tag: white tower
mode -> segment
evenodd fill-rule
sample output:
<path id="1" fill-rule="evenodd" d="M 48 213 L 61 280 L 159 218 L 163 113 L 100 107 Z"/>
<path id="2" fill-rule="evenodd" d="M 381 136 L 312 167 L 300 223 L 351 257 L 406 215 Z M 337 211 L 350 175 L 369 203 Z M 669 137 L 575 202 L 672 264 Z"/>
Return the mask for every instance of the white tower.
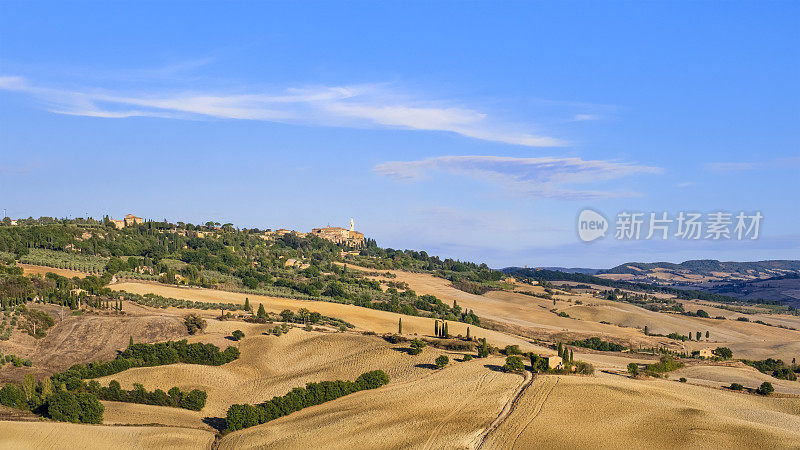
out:
<path id="1" fill-rule="evenodd" d="M 352 217 L 350 220 L 350 231 L 355 231 L 354 226 L 354 221 Z"/>

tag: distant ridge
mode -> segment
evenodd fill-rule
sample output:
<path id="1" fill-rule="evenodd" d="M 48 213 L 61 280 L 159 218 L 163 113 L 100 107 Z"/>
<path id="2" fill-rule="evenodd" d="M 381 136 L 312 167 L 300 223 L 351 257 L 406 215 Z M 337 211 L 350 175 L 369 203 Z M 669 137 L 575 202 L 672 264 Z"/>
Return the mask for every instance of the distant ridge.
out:
<path id="1" fill-rule="evenodd" d="M 711 275 L 715 272 L 745 275 L 757 278 L 765 278 L 790 273 L 800 273 L 800 260 L 771 260 L 748 262 L 723 262 L 707 259 L 709 260 L 691 260 L 680 263 L 658 262 L 651 263 L 633 262 L 622 264 L 607 270 L 599 270 L 597 274 L 624 274 L 639 275 L 645 272 L 660 269 L 675 271 L 686 271 L 699 275 Z"/>
<path id="2" fill-rule="evenodd" d="M 576 268 L 554 267 L 535 267 L 536 269 L 540 269 L 556 271 L 570 273 L 578 273 L 590 275 L 594 275 L 601 272 L 604 269 L 580 268 Z"/>

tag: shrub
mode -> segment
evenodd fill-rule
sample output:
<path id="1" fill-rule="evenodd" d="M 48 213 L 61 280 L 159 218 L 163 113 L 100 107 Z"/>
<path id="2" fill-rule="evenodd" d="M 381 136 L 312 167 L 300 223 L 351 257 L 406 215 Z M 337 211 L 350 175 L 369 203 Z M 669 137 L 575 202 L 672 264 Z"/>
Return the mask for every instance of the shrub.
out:
<path id="1" fill-rule="evenodd" d="M 659 374 L 663 374 L 677 369 L 683 367 L 683 363 L 676 361 L 671 357 L 667 355 L 663 355 L 658 363 L 646 365 L 645 368 L 649 375 L 655 376 L 659 376 Z"/>
<path id="2" fill-rule="evenodd" d="M 713 352 L 715 355 L 724 359 L 728 359 L 732 358 L 733 355 L 732 350 L 726 347 L 717 347 Z"/>
<path id="3" fill-rule="evenodd" d="M 478 349 L 477 356 L 480 358 L 484 358 L 489 356 L 490 352 L 487 342 L 485 338 L 482 338 L 480 347 Z"/>
<path id="4" fill-rule="evenodd" d="M 449 362 L 449 358 L 445 355 L 441 355 L 435 359 L 435 363 L 437 368 L 440 369 L 444 368 Z"/>
<path id="5" fill-rule="evenodd" d="M 505 372 L 524 372 L 524 364 L 522 360 L 519 356 L 508 356 L 505 363 L 501 369 Z"/>
<path id="6" fill-rule="evenodd" d="M 469 361 L 473 359 L 471 355 L 464 355 L 462 359 L 463 362 Z"/>
<path id="7" fill-rule="evenodd" d="M 508 356 L 517 355 L 521 354 L 521 352 L 518 345 L 507 345 L 504 350 L 504 354 Z"/>
<path id="8" fill-rule="evenodd" d="M 47 413 L 53 420 L 77 423 L 90 423 L 97 424 L 102 423 L 104 408 L 95 395 L 88 393 L 74 393 L 67 391 L 59 391 L 48 398 Z"/>
<path id="9" fill-rule="evenodd" d="M 576 361 L 574 364 L 577 374 L 588 375 L 593 375 L 595 370 L 592 364 L 581 361 Z"/>
<path id="10" fill-rule="evenodd" d="M 787 367 L 784 367 L 773 371 L 772 375 L 774 378 L 783 379 L 791 381 L 796 381 L 797 377 L 792 369 Z"/>
<path id="11" fill-rule="evenodd" d="M 639 368 L 637 363 L 632 362 L 628 364 L 627 369 L 628 373 L 635 377 L 639 374 Z"/>
<path id="12" fill-rule="evenodd" d="M 769 395 L 773 393 L 774 392 L 774 388 L 770 382 L 763 382 L 760 387 L 756 390 L 757 393 L 761 395 Z"/>
<path id="13" fill-rule="evenodd" d="M 569 344 L 575 346 L 581 347 L 588 348 L 601 351 L 615 351 L 619 352 L 625 350 L 626 347 L 621 345 L 610 342 L 604 341 L 597 337 L 593 337 L 588 339 L 582 340 L 578 340 L 570 342 Z"/>
<path id="14" fill-rule="evenodd" d="M 235 341 L 239 341 L 240 340 L 245 336 L 243 332 L 242 331 L 237 329 L 238 330 L 233 331 L 232 336 Z"/>
<path id="15" fill-rule="evenodd" d="M 684 383 L 688 382 L 686 381 L 688 380 L 684 377 L 680 377 L 682 378 L 679 378 L 679 382 Z"/>
<path id="16" fill-rule="evenodd" d="M 696 313 L 697 317 L 705 318 L 709 318 L 710 317 L 708 313 L 704 310 L 700 309 L 698 309 Z"/>
<path id="17" fill-rule="evenodd" d="M 741 391 L 744 389 L 743 385 L 742 385 L 738 383 L 732 383 L 729 388 L 732 390 L 737 391 Z"/>
<path id="18" fill-rule="evenodd" d="M 421 353 L 422 353 L 423 349 L 426 345 L 427 344 L 423 341 L 419 339 L 413 339 L 411 342 L 411 350 L 408 352 L 412 355 L 417 355 Z"/>
<path id="19" fill-rule="evenodd" d="M 204 330 L 207 324 L 205 320 L 195 313 L 192 313 L 185 316 L 185 324 L 190 335 L 193 335 L 200 331 Z"/>

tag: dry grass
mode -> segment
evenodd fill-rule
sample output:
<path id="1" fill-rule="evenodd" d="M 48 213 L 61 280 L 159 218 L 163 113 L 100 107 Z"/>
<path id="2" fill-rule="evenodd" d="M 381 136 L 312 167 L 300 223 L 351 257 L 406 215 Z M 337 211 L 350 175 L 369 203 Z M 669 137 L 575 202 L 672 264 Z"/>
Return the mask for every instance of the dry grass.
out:
<path id="1" fill-rule="evenodd" d="M 69 278 L 77 277 L 82 278 L 87 277 L 88 273 L 66 269 L 20 263 L 17 263 L 18 266 L 22 267 L 25 274 L 37 274 L 44 275 L 49 272 Z"/>
<path id="2" fill-rule="evenodd" d="M 223 438 L 220 449 L 291 448 L 303 449 L 309 447 L 339 449 L 366 448 L 384 449 L 399 448 L 463 448 L 495 419 L 517 386 L 522 382 L 522 377 L 490 370 L 483 366 L 487 361 L 474 360 L 469 362 L 456 363 L 440 371 L 428 371 L 426 376 L 397 382 L 373 391 L 364 391 L 324 404 L 309 408 L 262 425 L 230 434 Z M 499 364 L 500 360 L 494 359 L 490 363 Z"/>
<path id="3" fill-rule="evenodd" d="M 621 377 L 570 377 L 540 376 L 525 393 L 507 421 L 488 437 L 484 448 L 591 448 L 604 447 L 639 448 L 796 448 L 800 438 L 800 399 L 762 398 L 746 394 L 727 392 L 670 381 L 634 380 Z"/>
<path id="4" fill-rule="evenodd" d="M 181 428 L 116 426 L 98 426 L 49 422 L 0 422 L 0 448 L 42 450 L 72 448 L 86 450 L 96 449 L 100 450 L 117 449 L 168 448 L 179 449 L 210 449 L 215 435 L 206 431 Z"/>

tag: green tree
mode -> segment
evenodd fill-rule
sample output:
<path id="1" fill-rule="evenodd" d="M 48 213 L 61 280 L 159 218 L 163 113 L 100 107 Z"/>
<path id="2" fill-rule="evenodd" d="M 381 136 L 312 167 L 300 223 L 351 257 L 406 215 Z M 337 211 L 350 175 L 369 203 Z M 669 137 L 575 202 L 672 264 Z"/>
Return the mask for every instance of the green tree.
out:
<path id="1" fill-rule="evenodd" d="M 705 334 L 706 339 L 708 340 L 710 336 L 710 332 L 707 330 Z"/>
<path id="2" fill-rule="evenodd" d="M 411 355 L 417 355 L 421 353 L 422 353 L 423 349 L 426 345 L 427 344 L 423 341 L 415 338 L 410 342 L 410 346 L 411 348 L 409 352 Z"/>
<path id="3" fill-rule="evenodd" d="M 266 318 L 266 312 L 264 306 L 260 302 L 257 314 L 257 317 L 261 319 Z"/>
<path id="4" fill-rule="evenodd" d="M 437 338 L 439 335 L 439 324 L 438 320 L 435 320 L 434 325 L 435 330 L 435 334 L 434 334 Z"/>
<path id="5" fill-rule="evenodd" d="M 638 364 L 636 363 L 632 362 L 628 364 L 627 369 L 628 373 L 632 376 L 634 377 L 638 375 L 639 373 Z"/>
<path id="6" fill-rule="evenodd" d="M 480 358 L 485 358 L 489 356 L 490 352 L 490 350 L 487 343 L 486 338 L 482 338 L 481 340 L 481 344 L 478 349 L 477 356 Z"/>
<path id="7" fill-rule="evenodd" d="M 732 353 L 731 349 L 730 349 L 726 347 L 717 347 L 713 352 L 715 355 L 724 359 L 729 359 L 733 357 L 733 353 Z"/>
<path id="8" fill-rule="evenodd" d="M 402 318 L 399 318 L 398 323 L 398 334 L 402 334 L 403 333 L 402 326 Z"/>
<path id="9" fill-rule="evenodd" d="M 134 344 L 133 338 L 131 334 L 129 337 L 129 341 L 128 348 L 132 347 Z"/>
<path id="10" fill-rule="evenodd" d="M 33 397 L 35 393 L 36 384 L 34 378 L 32 374 L 25 374 L 22 386 L 23 392 L 25 396 L 26 401 L 30 401 Z"/>
<path id="11" fill-rule="evenodd" d="M 522 360 L 519 356 L 513 355 L 507 357 L 504 365 L 501 369 L 505 372 L 524 372 L 524 364 Z"/>
<path id="12" fill-rule="evenodd" d="M 241 330 L 237 329 L 232 332 L 232 336 L 235 341 L 239 341 L 240 340 L 245 336 L 243 332 Z"/>
<path id="13" fill-rule="evenodd" d="M 437 368 L 440 369 L 444 368 L 449 362 L 449 358 L 445 355 L 440 355 L 440 356 L 436 358 L 435 363 Z"/>
<path id="14" fill-rule="evenodd" d="M 471 339 L 470 334 L 470 328 L 469 325 L 466 329 L 466 339 L 469 340 Z"/>
<path id="15" fill-rule="evenodd" d="M 644 328 L 644 333 L 645 335 L 649 335 L 648 327 L 646 324 Z"/>
<path id="16" fill-rule="evenodd" d="M 696 334 L 696 340 L 699 341 L 701 340 L 702 335 L 700 331 L 697 331 Z"/>
<path id="17" fill-rule="evenodd" d="M 760 387 L 756 390 L 757 393 L 761 395 L 769 395 L 773 393 L 774 392 L 774 388 L 770 382 L 763 382 Z"/>
<path id="18" fill-rule="evenodd" d="M 246 296 L 244 307 L 246 311 L 252 312 L 252 311 L 248 296 L 247 298 Z"/>

